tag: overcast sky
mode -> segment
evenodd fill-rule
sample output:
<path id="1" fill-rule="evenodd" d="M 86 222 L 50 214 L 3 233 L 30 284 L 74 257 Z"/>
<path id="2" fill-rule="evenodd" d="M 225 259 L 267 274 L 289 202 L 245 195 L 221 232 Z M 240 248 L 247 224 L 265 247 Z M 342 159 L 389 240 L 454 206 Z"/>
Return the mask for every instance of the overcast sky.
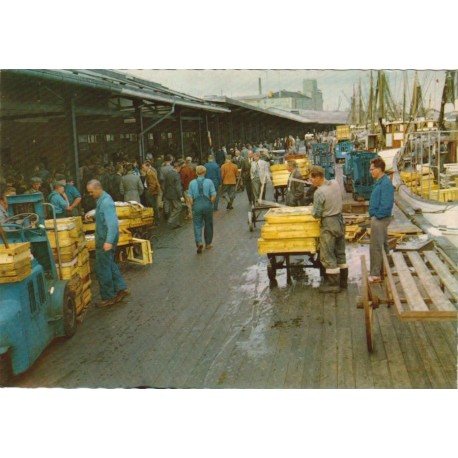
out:
<path id="1" fill-rule="evenodd" d="M 261 78 L 262 91 L 265 95 L 269 90 L 276 91 L 283 89 L 293 91 L 302 91 L 302 80 L 307 79 L 316 79 L 318 83 L 318 88 L 322 90 L 325 110 L 336 110 L 340 103 L 340 110 L 348 109 L 354 85 L 356 91 L 361 78 L 361 82 L 364 104 L 368 97 L 370 77 L 370 71 L 366 70 L 124 70 L 136 76 L 154 81 L 172 89 L 199 97 L 207 95 L 225 95 L 231 97 L 259 94 L 258 78 Z M 418 75 L 423 88 L 425 104 L 429 107 L 430 99 L 433 107 L 439 109 L 445 75 L 445 71 L 431 71 L 421 70 Z M 390 83 L 392 94 L 397 101 L 402 102 L 403 86 L 403 70 L 387 71 Z M 407 99 L 409 104 L 414 78 L 414 71 L 407 71 L 408 79 Z M 376 78 L 376 72 L 374 72 L 374 85 Z"/>

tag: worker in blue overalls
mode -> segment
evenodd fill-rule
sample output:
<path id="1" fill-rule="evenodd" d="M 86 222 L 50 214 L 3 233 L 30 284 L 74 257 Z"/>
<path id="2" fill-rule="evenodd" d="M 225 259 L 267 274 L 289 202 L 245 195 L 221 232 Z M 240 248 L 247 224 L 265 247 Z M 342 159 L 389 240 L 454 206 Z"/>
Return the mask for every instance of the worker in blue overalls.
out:
<path id="1" fill-rule="evenodd" d="M 195 241 L 197 249 L 197 253 L 202 253 L 203 246 L 202 239 L 202 231 L 203 229 L 206 250 L 212 248 L 213 232 L 213 213 L 214 209 L 213 205 L 216 199 L 217 193 L 212 179 L 205 178 L 206 170 L 205 166 L 197 166 L 196 169 L 197 178 L 190 182 L 188 193 L 188 201 L 192 207 L 194 231 Z"/>
<path id="2" fill-rule="evenodd" d="M 97 306 L 104 307 L 120 302 L 126 295 L 130 294 L 118 266 L 115 261 L 115 256 L 116 246 L 119 239 L 119 228 L 115 205 L 113 200 L 109 194 L 103 190 L 101 183 L 97 180 L 90 180 L 87 184 L 87 190 L 89 195 L 96 200 L 96 211 L 95 215 L 96 223 L 95 237 L 96 257 L 95 264 L 96 276 L 99 283 L 101 300 Z"/>

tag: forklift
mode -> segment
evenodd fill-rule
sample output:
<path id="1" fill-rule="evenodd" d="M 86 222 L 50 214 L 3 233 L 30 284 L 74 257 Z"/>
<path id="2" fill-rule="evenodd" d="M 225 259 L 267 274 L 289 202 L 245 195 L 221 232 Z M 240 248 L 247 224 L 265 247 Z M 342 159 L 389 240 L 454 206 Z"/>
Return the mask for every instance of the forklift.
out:
<path id="1" fill-rule="evenodd" d="M 60 280 L 45 226 L 45 206 L 49 206 L 54 220 L 54 229 L 57 241 L 57 226 L 53 205 L 44 203 L 42 193 L 7 196 L 9 218 L 0 227 L 0 244 L 6 249 L 12 244 L 27 242 L 30 244 L 31 260 L 31 273 L 24 278 L 17 277 L 8 282 L 8 277 L 2 277 L 0 284 L 0 386 L 7 386 L 11 376 L 19 375 L 29 369 L 54 338 L 61 336 L 71 337 L 75 334 L 77 326 L 75 295 L 71 290 L 67 280 Z M 57 253 L 60 260 L 59 244 L 57 242 Z M 59 261 L 59 267 L 63 264 Z"/>

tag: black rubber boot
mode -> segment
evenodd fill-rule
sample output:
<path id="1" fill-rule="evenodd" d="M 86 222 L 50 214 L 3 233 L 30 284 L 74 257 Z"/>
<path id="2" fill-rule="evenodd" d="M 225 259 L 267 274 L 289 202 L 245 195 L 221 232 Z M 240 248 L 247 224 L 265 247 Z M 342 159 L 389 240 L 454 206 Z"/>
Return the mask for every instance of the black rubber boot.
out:
<path id="1" fill-rule="evenodd" d="M 340 271 L 340 288 L 343 289 L 347 289 L 348 281 L 348 268 L 341 268 Z"/>
<path id="2" fill-rule="evenodd" d="M 319 287 L 319 292 L 322 293 L 336 293 L 340 292 L 340 273 L 335 273 L 337 274 L 326 274 L 325 277 L 323 284 Z"/>

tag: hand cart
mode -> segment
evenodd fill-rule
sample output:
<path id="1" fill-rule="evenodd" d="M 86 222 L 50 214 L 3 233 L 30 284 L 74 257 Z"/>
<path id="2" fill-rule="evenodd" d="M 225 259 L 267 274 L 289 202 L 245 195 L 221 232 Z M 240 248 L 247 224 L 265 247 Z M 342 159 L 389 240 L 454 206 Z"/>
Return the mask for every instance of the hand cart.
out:
<path id="1" fill-rule="evenodd" d="M 357 302 L 357 307 L 364 309 L 367 345 L 368 351 L 372 352 L 374 347 L 373 330 L 373 312 L 381 303 L 394 304 L 397 316 L 402 321 L 410 321 L 419 320 L 424 321 L 457 320 L 458 298 L 458 270 L 455 263 L 437 246 L 435 250 L 415 251 L 397 251 L 388 256 L 383 252 L 383 270 L 381 283 L 370 283 L 364 254 L 361 258 L 362 279 L 361 296 Z"/>
<path id="2" fill-rule="evenodd" d="M 269 262 L 267 266 L 267 274 L 270 281 L 269 285 L 271 288 L 279 286 L 276 277 L 277 270 L 286 269 L 287 281 L 288 286 L 292 284 L 292 279 L 300 279 L 305 277 L 304 268 L 315 268 L 319 269 L 321 265 L 318 252 L 317 253 L 305 252 L 285 252 L 281 253 L 268 253 L 267 255 Z M 299 257 L 304 259 L 296 259 Z"/>
<path id="3" fill-rule="evenodd" d="M 251 209 L 248 213 L 248 223 L 250 232 L 253 232 L 256 226 L 256 222 L 264 221 L 264 219 L 260 216 L 268 210 L 272 208 L 277 208 L 283 206 L 283 205 L 273 202 L 266 201 L 259 199 L 257 205 L 252 205 Z M 262 196 L 264 191 L 265 183 L 262 183 L 261 189 L 260 196 Z"/>

